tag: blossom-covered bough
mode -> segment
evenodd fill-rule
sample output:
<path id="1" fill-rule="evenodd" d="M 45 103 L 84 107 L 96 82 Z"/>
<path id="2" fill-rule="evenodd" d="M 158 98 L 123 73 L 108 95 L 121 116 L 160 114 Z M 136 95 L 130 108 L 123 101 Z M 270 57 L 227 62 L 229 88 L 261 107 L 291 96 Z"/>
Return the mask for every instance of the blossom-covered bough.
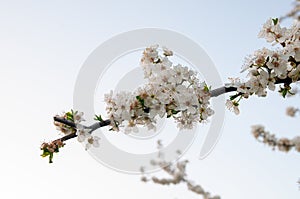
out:
<path id="1" fill-rule="evenodd" d="M 179 129 L 191 129 L 198 123 L 206 122 L 214 113 L 210 105 L 210 98 L 234 91 L 226 102 L 226 106 L 236 114 L 240 113 L 239 106 L 240 100 L 249 98 L 251 96 L 266 97 L 269 91 L 278 90 L 282 97 L 293 94 L 292 88 L 300 79 L 300 21 L 295 21 L 291 27 L 281 27 L 278 19 L 269 19 L 264 25 L 258 36 L 272 44 L 272 48 L 262 48 L 246 58 L 242 71 L 247 73 L 247 79 L 229 78 L 230 82 L 222 87 L 213 89 L 204 82 L 200 81 L 197 72 L 179 64 L 175 65 L 168 59 L 174 54 L 171 50 L 154 45 L 145 49 L 140 63 L 144 72 L 144 76 L 148 81 L 145 85 L 132 92 L 109 93 L 105 95 L 107 119 L 103 119 L 101 115 L 95 115 L 96 122 L 88 127 L 82 124 L 84 114 L 73 110 L 54 117 L 54 123 L 58 130 L 65 136 L 49 143 L 43 143 L 41 147 L 43 157 L 49 156 L 49 162 L 52 163 L 54 153 L 58 152 L 68 139 L 77 137 L 78 141 L 84 143 L 87 150 L 91 147 L 98 147 L 100 141 L 98 137 L 93 135 L 93 131 L 107 125 L 111 131 L 120 131 L 125 133 L 138 132 L 138 126 L 143 126 L 155 130 L 156 122 L 159 117 L 172 118 Z M 174 178 L 168 179 L 159 179 L 152 176 L 152 182 L 160 184 L 171 184 L 186 183 L 189 190 L 201 195 L 205 198 L 214 199 L 220 198 L 218 196 L 212 197 L 199 186 L 186 179 L 185 171 L 186 161 L 179 162 L 173 167 L 169 166 L 165 167 L 166 162 L 159 161 L 155 163 L 159 165 Z M 263 126 L 257 125 L 252 127 L 252 132 L 255 138 L 273 148 L 277 148 L 281 151 L 288 151 L 293 148 L 300 153 L 300 137 L 289 138 L 278 138 L 266 131 Z M 300 109 L 291 108 L 286 112 L 294 117 Z M 146 177 L 143 181 L 150 181 Z"/>

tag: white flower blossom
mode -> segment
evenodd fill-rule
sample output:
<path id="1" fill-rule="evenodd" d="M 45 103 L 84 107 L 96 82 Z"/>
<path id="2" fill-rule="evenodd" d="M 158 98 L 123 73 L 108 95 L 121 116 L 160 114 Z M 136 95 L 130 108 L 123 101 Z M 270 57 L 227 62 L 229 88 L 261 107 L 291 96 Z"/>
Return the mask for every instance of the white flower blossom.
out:
<path id="1" fill-rule="evenodd" d="M 275 74 L 278 76 L 282 77 L 286 77 L 285 76 L 287 72 L 287 60 L 281 57 L 284 55 L 282 55 L 278 52 L 274 52 L 270 58 L 270 59 L 266 64 L 269 69 L 273 69 Z"/>
<path id="2" fill-rule="evenodd" d="M 100 146 L 99 142 L 100 138 L 96 136 L 89 136 L 87 139 L 85 146 L 86 151 L 87 150 L 91 148 L 91 146 L 95 147 L 99 147 Z"/>
<path id="3" fill-rule="evenodd" d="M 298 80 L 300 76 L 300 65 L 299 65 L 295 68 L 294 68 L 289 72 L 288 77 L 291 78 L 293 82 L 299 81 Z"/>
<path id="4" fill-rule="evenodd" d="M 86 120 L 83 118 L 83 112 L 75 112 L 73 116 L 74 118 L 74 122 L 75 124 L 79 124 L 81 122 Z"/>
<path id="5" fill-rule="evenodd" d="M 240 113 L 238 106 L 238 105 L 231 100 L 227 100 L 225 105 L 226 105 L 227 108 L 232 111 L 237 115 Z"/>

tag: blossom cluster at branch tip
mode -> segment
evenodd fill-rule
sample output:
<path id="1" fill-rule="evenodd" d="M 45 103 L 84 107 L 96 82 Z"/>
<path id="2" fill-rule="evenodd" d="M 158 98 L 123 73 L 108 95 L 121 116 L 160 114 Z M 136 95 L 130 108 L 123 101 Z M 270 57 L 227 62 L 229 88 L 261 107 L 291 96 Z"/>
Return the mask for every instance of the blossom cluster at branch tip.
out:
<path id="1" fill-rule="evenodd" d="M 204 82 L 200 82 L 195 71 L 191 70 L 187 67 L 180 65 L 175 65 L 170 61 L 169 57 L 173 55 L 173 52 L 164 47 L 161 55 L 158 45 L 148 47 L 144 50 L 142 59 L 140 64 L 144 72 L 144 78 L 149 81 L 143 87 L 139 87 L 135 92 L 122 92 L 114 94 L 112 91 L 105 95 L 105 101 L 107 105 L 106 109 L 111 122 L 112 129 L 117 131 L 122 127 L 126 133 L 138 132 L 137 126 L 141 125 L 146 127 L 150 130 L 155 128 L 157 118 L 172 117 L 175 121 L 180 129 L 190 129 L 198 123 L 206 121 L 214 112 L 209 106 L 210 95 L 208 86 Z"/>
<path id="2" fill-rule="evenodd" d="M 253 126 L 252 127 L 252 133 L 254 137 L 258 140 L 271 147 L 274 149 L 278 148 L 279 151 L 288 152 L 293 148 L 298 152 L 300 152 L 300 136 L 297 136 L 292 139 L 284 138 L 276 138 L 274 134 L 272 134 L 265 130 L 265 128 L 261 125 L 255 125 Z"/>
<path id="3" fill-rule="evenodd" d="M 247 72 L 247 80 L 243 81 L 237 78 L 230 78 L 231 83 L 227 84 L 226 87 L 235 87 L 237 90 L 237 94 L 231 96 L 230 100 L 234 103 L 238 105 L 238 101 L 242 98 L 247 98 L 251 95 L 256 95 L 259 97 L 265 97 L 267 94 L 267 90 L 274 91 L 276 88 L 275 84 L 280 82 L 284 83 L 278 90 L 284 98 L 289 94 L 293 94 L 291 91 L 291 84 L 294 83 L 300 79 L 300 21 L 295 21 L 291 28 L 281 27 L 278 19 L 269 19 L 263 26 L 261 31 L 259 32 L 258 37 L 263 38 L 277 48 L 273 50 L 265 48 L 256 51 L 251 55 L 246 58 L 242 71 L 243 72 Z M 238 112 L 237 109 L 233 109 L 234 106 L 228 106 L 236 112 Z"/>
<path id="4" fill-rule="evenodd" d="M 49 156 L 49 163 L 53 163 L 53 155 L 54 153 L 58 153 L 59 152 L 59 148 L 63 147 L 66 144 L 64 143 L 60 140 L 57 140 L 52 142 L 46 143 L 47 142 L 42 143 L 42 144 L 40 148 L 43 152 L 41 155 L 42 157 L 46 157 Z"/>
<path id="5" fill-rule="evenodd" d="M 91 148 L 92 147 L 99 147 L 99 142 L 100 138 L 91 134 L 91 130 L 80 123 L 86 120 L 83 117 L 83 112 L 80 112 L 72 110 L 68 112 L 64 112 L 60 115 L 56 115 L 55 117 L 63 119 L 74 124 L 75 124 L 76 127 L 72 126 L 69 126 L 66 124 L 56 121 L 54 123 L 58 131 L 68 136 L 71 134 L 75 134 L 77 138 L 78 141 L 85 144 L 85 149 L 87 150 Z M 40 156 L 45 157 L 49 156 L 49 162 L 52 163 L 53 161 L 53 157 L 54 153 L 58 153 L 59 152 L 59 148 L 63 147 L 65 145 L 62 140 L 63 139 L 59 139 L 48 143 L 43 143 L 40 148 L 43 152 Z M 101 115 L 96 117 L 97 120 L 101 119 Z"/>

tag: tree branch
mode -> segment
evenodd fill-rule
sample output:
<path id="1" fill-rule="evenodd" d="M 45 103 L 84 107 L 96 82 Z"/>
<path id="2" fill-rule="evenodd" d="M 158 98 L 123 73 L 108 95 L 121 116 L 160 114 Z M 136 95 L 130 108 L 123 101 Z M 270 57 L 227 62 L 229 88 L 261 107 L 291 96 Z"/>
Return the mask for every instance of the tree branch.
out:
<path id="1" fill-rule="evenodd" d="M 105 126 L 109 125 L 111 121 L 109 120 L 104 120 L 100 122 L 97 122 L 87 127 L 85 125 L 84 128 L 91 129 L 90 133 L 97 129 L 102 127 Z M 67 120 L 63 118 L 55 116 L 54 119 L 55 122 L 59 122 L 61 123 L 69 126 L 76 129 L 77 128 L 75 123 L 69 120 Z M 62 141 L 62 142 L 73 138 L 76 137 L 77 137 L 76 132 L 74 132 L 58 139 L 53 141 L 53 142 Z"/>
<path id="2" fill-rule="evenodd" d="M 73 122 L 64 118 L 59 117 L 55 116 L 54 119 L 55 122 L 58 122 L 66 125 L 73 128 L 76 128 L 76 124 Z"/>

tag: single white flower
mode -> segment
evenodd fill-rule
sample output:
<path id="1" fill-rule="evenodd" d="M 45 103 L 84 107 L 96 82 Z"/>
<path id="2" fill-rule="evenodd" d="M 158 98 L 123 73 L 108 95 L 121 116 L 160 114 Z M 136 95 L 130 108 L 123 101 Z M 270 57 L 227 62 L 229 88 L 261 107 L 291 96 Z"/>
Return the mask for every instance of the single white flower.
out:
<path id="1" fill-rule="evenodd" d="M 187 91 L 187 88 L 185 92 L 182 92 L 176 95 L 176 100 L 178 104 L 177 110 L 186 111 L 192 114 L 195 114 L 198 108 L 199 104 L 198 100 L 195 94 L 190 91 Z"/>
<path id="2" fill-rule="evenodd" d="M 100 146 L 99 142 L 100 138 L 96 136 L 90 136 L 87 140 L 85 147 L 86 151 L 87 150 L 91 148 L 91 146 L 95 147 L 99 147 Z"/>
<path id="3" fill-rule="evenodd" d="M 294 83 L 295 82 L 298 81 L 300 77 L 300 65 L 296 66 L 298 67 L 292 69 L 288 74 L 288 77 L 290 77 Z"/>
<path id="4" fill-rule="evenodd" d="M 273 69 L 276 75 L 278 76 L 282 76 L 284 77 L 287 73 L 287 60 L 282 59 L 278 58 L 280 59 L 275 58 L 268 62 L 267 62 L 266 66 L 267 65 L 269 69 Z"/>
<path id="5" fill-rule="evenodd" d="M 225 104 L 227 108 L 231 111 L 232 111 L 237 115 L 240 113 L 237 103 L 235 103 L 231 100 L 228 100 L 227 98 L 226 104 Z"/>
<path id="6" fill-rule="evenodd" d="M 79 129 L 76 131 L 77 139 L 79 142 L 83 142 L 91 136 L 90 132 L 89 134 L 90 130 L 91 129 L 86 129 L 82 128 L 84 129 Z"/>
<path id="7" fill-rule="evenodd" d="M 276 76 L 274 72 L 269 73 L 264 70 L 261 70 L 259 75 L 258 77 L 261 84 L 264 88 L 268 87 L 270 90 L 274 91 L 275 89 L 275 83 L 276 81 L 275 76 Z"/>
<path id="8" fill-rule="evenodd" d="M 150 109 L 150 110 L 149 114 L 150 118 L 154 118 L 157 114 L 158 115 L 162 118 L 163 118 L 166 112 L 165 105 L 160 103 L 158 100 L 157 102 L 153 104 L 149 107 Z"/>
<path id="9" fill-rule="evenodd" d="M 73 119 L 74 117 L 74 123 L 77 124 L 83 121 L 85 121 L 85 119 L 83 117 L 83 112 L 76 112 L 78 111 L 74 112 Z"/>

